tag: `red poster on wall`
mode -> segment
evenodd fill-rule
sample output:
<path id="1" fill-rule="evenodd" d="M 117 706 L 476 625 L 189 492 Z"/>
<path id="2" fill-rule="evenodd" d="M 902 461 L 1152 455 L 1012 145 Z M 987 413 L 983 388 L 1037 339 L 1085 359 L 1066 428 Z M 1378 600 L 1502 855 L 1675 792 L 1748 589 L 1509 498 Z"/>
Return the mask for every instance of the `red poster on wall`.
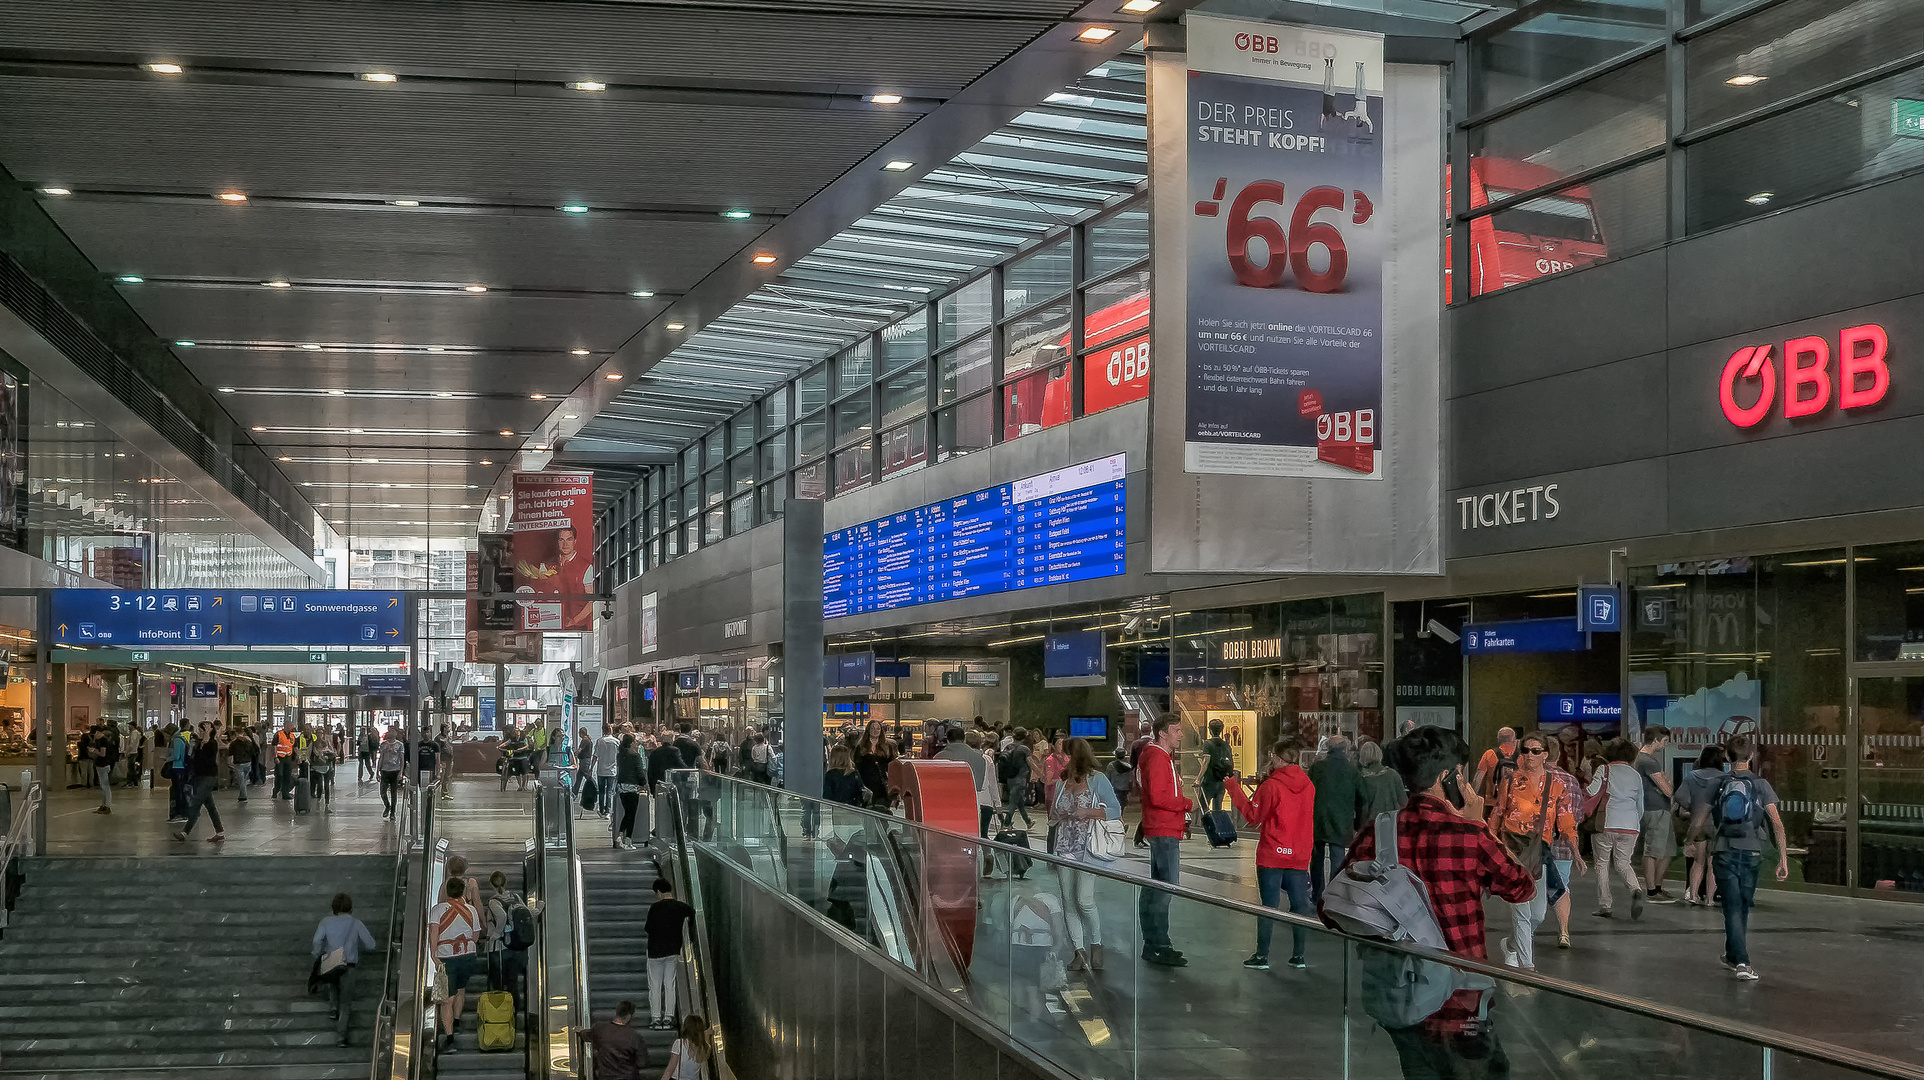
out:
<path id="1" fill-rule="evenodd" d="M 515 473 L 512 479 L 513 505 L 511 521 L 518 593 L 532 598 L 520 602 L 522 631 L 583 631 L 591 629 L 593 614 L 591 598 L 595 590 L 592 565 L 594 543 L 592 473 L 584 472 Z"/>

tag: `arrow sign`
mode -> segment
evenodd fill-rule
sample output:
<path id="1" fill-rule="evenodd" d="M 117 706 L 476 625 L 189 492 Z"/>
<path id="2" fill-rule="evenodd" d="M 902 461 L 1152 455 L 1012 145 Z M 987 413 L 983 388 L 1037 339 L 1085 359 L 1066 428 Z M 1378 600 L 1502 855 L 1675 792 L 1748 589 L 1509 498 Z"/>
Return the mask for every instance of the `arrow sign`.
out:
<path id="1" fill-rule="evenodd" d="M 399 601 L 399 597 L 390 597 L 388 603 L 388 608 L 392 609 L 398 606 Z"/>
<path id="2" fill-rule="evenodd" d="M 223 605 L 224 598 L 221 594 L 216 594 L 213 599 L 213 606 L 218 607 Z"/>
<path id="3" fill-rule="evenodd" d="M 59 625 L 59 630 L 63 639 L 68 635 L 68 625 L 64 623 Z"/>
<path id="4" fill-rule="evenodd" d="M 395 629 L 388 629 L 386 635 L 392 638 L 400 636 L 400 631 Z"/>
<path id="5" fill-rule="evenodd" d="M 222 633 L 223 629 L 223 624 L 214 624 L 212 631 L 212 635 L 218 635 Z"/>

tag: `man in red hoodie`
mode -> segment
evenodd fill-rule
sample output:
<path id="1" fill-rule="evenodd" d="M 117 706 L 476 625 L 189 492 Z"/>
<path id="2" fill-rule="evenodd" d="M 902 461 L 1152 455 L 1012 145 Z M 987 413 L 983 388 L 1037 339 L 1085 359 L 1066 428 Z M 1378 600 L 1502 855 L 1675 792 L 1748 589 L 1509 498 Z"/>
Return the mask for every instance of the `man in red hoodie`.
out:
<path id="1" fill-rule="evenodd" d="M 1183 795 L 1173 755 L 1180 746 L 1182 731 L 1179 720 L 1170 715 L 1154 722 L 1151 742 L 1141 754 L 1137 775 L 1142 794 L 1142 823 L 1150 848 L 1150 876 L 1154 881 L 1179 884 L 1179 845 L 1192 805 Z M 1169 894 L 1161 890 L 1146 888 L 1139 890 L 1139 919 L 1143 941 L 1142 960 L 1162 966 L 1179 967 L 1187 964 L 1184 954 L 1172 948 L 1168 926 Z"/>
<path id="2" fill-rule="evenodd" d="M 1260 830 L 1260 840 L 1257 855 L 1258 888 L 1263 905 L 1280 909 L 1283 892 L 1289 895 L 1291 912 L 1314 918 L 1317 909 L 1311 898 L 1309 871 L 1313 842 L 1314 787 L 1307 773 L 1289 760 L 1290 742 L 1278 739 L 1270 751 L 1267 774 L 1258 786 L 1253 804 L 1245 792 L 1242 777 L 1233 773 L 1227 789 L 1232 802 L 1244 819 Z M 1258 926 L 1256 951 L 1242 966 L 1254 970 L 1268 970 L 1274 920 L 1261 919 Z M 1287 963 L 1294 968 L 1306 968 L 1306 930 L 1300 926 L 1293 926 L 1293 951 Z"/>

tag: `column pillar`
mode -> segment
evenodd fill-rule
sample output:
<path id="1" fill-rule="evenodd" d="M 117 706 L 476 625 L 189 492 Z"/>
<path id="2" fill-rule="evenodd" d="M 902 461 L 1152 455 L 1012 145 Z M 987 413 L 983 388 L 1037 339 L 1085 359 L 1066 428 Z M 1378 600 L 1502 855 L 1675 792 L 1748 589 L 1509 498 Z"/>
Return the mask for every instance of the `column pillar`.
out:
<path id="1" fill-rule="evenodd" d="M 822 701 L 823 627 L 823 502 L 819 500 L 792 500 L 784 505 L 783 620 L 783 705 L 784 781 L 788 791 L 813 797 L 821 795 L 824 766 L 821 751 L 823 735 Z"/>

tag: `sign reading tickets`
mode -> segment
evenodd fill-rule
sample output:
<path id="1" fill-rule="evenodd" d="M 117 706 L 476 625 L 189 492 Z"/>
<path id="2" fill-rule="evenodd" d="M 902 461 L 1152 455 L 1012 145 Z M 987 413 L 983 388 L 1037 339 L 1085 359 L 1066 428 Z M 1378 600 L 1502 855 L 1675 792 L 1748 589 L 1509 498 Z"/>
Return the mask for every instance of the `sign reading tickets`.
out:
<path id="1" fill-rule="evenodd" d="M 583 631 L 592 629 L 594 584 L 592 567 L 593 535 L 593 474 L 588 472 L 515 473 L 512 479 L 513 506 L 511 523 L 517 594 L 530 597 L 521 601 L 521 631 Z"/>
<path id="2" fill-rule="evenodd" d="M 1381 480 L 1384 474 L 1384 231 L 1384 150 L 1385 82 L 1383 38 L 1368 33 L 1191 16 L 1188 23 L 1187 202 L 1187 278 L 1185 472 Z"/>

